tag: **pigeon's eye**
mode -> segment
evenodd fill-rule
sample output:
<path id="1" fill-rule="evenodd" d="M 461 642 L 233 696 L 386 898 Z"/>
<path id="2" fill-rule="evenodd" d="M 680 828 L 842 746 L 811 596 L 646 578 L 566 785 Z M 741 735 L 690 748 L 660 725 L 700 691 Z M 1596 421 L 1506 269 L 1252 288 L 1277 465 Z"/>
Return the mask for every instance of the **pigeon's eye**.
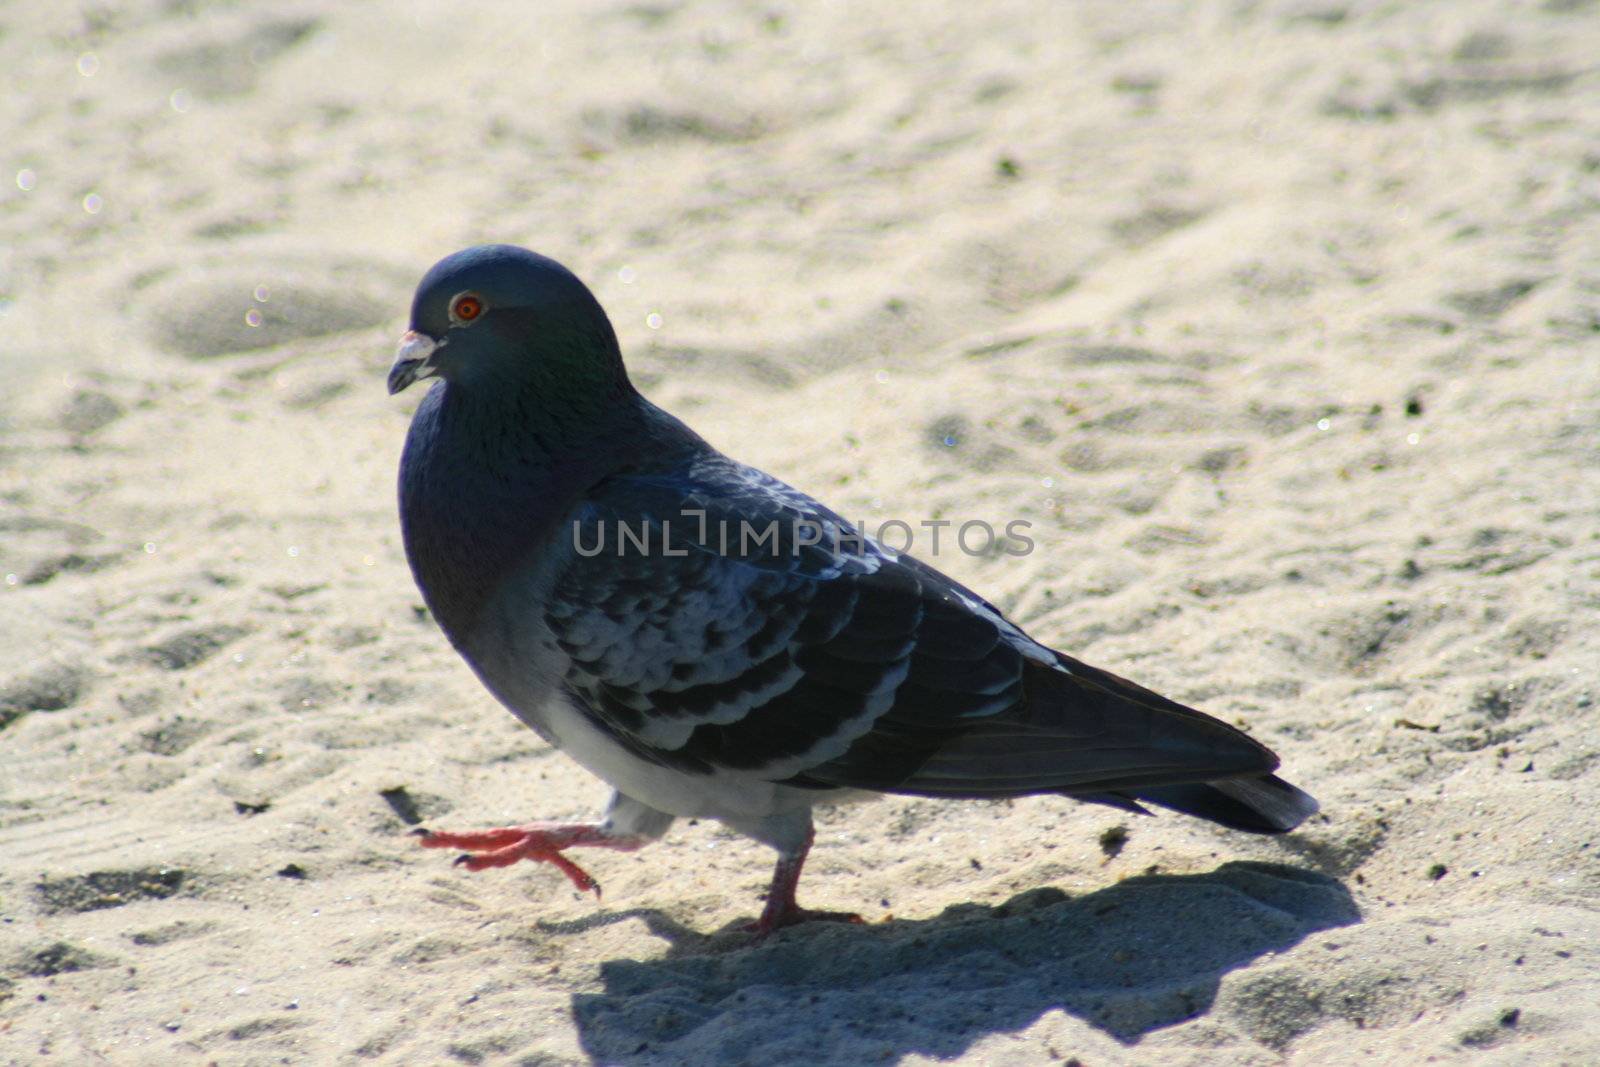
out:
<path id="1" fill-rule="evenodd" d="M 471 293 L 462 293 L 454 297 L 449 308 L 449 313 L 452 321 L 458 324 L 467 324 L 477 319 L 485 311 L 485 306 L 481 298 Z"/>

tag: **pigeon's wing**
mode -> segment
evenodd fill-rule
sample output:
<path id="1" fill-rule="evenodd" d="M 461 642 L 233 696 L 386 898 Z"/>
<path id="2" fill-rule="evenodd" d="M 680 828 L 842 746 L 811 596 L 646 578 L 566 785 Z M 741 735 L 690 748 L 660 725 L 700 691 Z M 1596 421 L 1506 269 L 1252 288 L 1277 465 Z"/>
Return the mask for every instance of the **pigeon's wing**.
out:
<path id="1" fill-rule="evenodd" d="M 915 584 L 895 577 L 894 559 L 840 518 L 786 485 L 711 453 L 679 473 L 617 475 L 594 487 L 572 517 L 572 550 L 547 596 L 546 622 L 570 660 L 565 684 L 596 723 L 636 754 L 657 763 L 692 772 L 745 771 L 780 780 L 843 751 L 889 707 L 906 672 L 916 623 Z M 870 596 L 863 598 L 861 582 L 879 573 Z"/>
<path id="2" fill-rule="evenodd" d="M 1268 773 L 1277 765 L 1272 753 L 1230 726 L 1035 643 L 981 599 L 923 563 L 888 552 L 804 494 L 714 454 L 672 474 L 614 476 L 595 488 L 573 518 L 574 553 L 554 582 L 546 619 L 571 661 L 565 684 L 596 723 L 638 756 L 688 772 L 738 771 L 799 786 L 870 789 L 949 797 L 1008 796 L 1042 792 L 1105 793 Z"/>

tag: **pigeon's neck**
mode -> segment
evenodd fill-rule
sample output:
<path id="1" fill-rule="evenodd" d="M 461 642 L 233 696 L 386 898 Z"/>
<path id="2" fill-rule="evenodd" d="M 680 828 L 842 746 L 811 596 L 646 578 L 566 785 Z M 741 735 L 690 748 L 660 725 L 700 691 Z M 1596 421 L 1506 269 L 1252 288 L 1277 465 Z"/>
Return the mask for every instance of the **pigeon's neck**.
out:
<path id="1" fill-rule="evenodd" d="M 416 412 L 402 458 L 399 484 L 402 527 L 408 559 L 431 611 L 454 643 L 462 645 L 478 622 L 484 607 L 508 579 L 553 550 L 569 513 L 588 488 L 618 466 L 619 458 L 648 434 L 640 408 L 649 406 L 625 383 L 604 405 L 571 406 L 553 413 L 531 389 L 517 392 L 464 389 L 446 381 L 434 385 Z"/>

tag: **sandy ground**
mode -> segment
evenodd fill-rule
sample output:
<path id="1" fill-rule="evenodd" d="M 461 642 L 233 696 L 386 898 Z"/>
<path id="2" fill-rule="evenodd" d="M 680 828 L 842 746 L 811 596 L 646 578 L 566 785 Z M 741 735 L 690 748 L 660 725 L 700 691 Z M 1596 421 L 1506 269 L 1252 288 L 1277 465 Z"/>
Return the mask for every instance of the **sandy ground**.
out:
<path id="1" fill-rule="evenodd" d="M 359 3 L 339 6 L 137 2 L 0 8 L 0 364 L 8 383 L 0 414 L 0 1062 L 923 1064 L 1597 1063 L 1600 1059 L 1600 147 L 1600 6 L 1578 0 L 1435 3 L 1300 2 L 803 4 Z M 594 812 L 606 791 L 491 703 L 422 612 L 399 548 L 392 477 L 414 393 L 389 399 L 382 380 L 417 277 L 440 255 L 482 239 L 523 242 L 570 263 L 610 308 L 640 384 L 720 445 L 864 519 L 1030 520 L 1036 549 L 1022 559 L 942 552 L 936 561 L 1058 646 L 1250 727 L 1326 811 L 1281 842 L 1046 799 L 987 805 L 886 799 L 824 815 L 803 899 L 865 913 L 867 927 L 801 927 L 752 949 L 737 928 L 757 911 L 771 855 L 710 825 L 684 825 L 645 853 L 585 857 L 607 895 L 582 899 L 549 867 L 466 874 L 406 836 L 414 823 L 457 829 Z"/>

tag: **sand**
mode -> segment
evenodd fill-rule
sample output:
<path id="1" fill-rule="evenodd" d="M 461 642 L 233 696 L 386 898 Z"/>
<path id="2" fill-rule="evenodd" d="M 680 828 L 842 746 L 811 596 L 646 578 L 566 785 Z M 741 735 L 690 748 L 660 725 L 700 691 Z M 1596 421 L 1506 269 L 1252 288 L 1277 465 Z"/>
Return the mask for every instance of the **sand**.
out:
<path id="1" fill-rule="evenodd" d="M 0 15 L 0 226 L 0 642 L 0 1061 L 11 1063 L 1213 1064 L 1600 1063 L 1600 538 L 1600 7 L 1580 0 L 1441 2 L 742 4 L 139 3 L 12 6 Z M 581 898 L 548 866 L 467 875 L 406 832 L 590 815 L 607 791 L 492 704 L 422 610 L 399 548 L 392 478 L 415 391 L 390 399 L 382 381 L 417 278 L 439 255 L 485 239 L 525 243 L 571 264 L 610 309 L 641 387 L 720 445 L 863 519 L 1030 521 L 1034 551 L 936 557 L 1046 641 L 1250 728 L 1325 806 L 1299 833 L 1276 841 L 1048 798 L 981 805 L 889 798 L 825 813 L 801 899 L 863 913 L 867 926 L 807 926 L 748 944 L 771 854 L 710 824 L 684 825 L 643 853 L 583 856 L 606 896 Z"/>

